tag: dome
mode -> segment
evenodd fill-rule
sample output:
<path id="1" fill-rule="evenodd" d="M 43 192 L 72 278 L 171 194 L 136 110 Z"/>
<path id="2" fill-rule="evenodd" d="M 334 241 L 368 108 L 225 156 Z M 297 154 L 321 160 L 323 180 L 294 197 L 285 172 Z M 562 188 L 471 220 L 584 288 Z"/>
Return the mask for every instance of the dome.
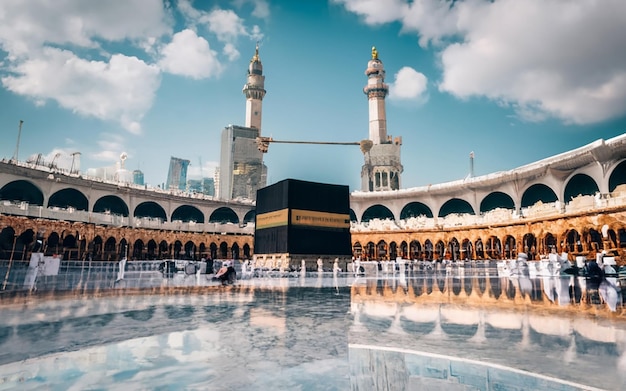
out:
<path id="1" fill-rule="evenodd" d="M 259 57 L 259 48 L 258 43 L 257 43 L 254 55 L 250 61 L 248 73 L 251 74 L 262 75 L 263 68 L 262 65 L 261 61 Z"/>
<path id="2" fill-rule="evenodd" d="M 249 74 L 252 74 L 261 75 L 263 71 L 262 63 L 258 60 L 254 61 L 254 60 L 250 62 L 249 69 Z"/>
<path id="3" fill-rule="evenodd" d="M 368 65 L 365 74 L 369 76 L 374 74 L 378 74 L 382 72 L 383 76 L 384 74 L 384 67 L 382 62 L 378 57 L 378 52 L 376 48 L 377 47 L 372 47 L 371 58 L 368 62 Z"/>
<path id="4" fill-rule="evenodd" d="M 366 75 L 377 74 L 384 70 L 383 63 L 378 59 L 373 59 L 368 62 L 367 68 L 365 72 Z"/>

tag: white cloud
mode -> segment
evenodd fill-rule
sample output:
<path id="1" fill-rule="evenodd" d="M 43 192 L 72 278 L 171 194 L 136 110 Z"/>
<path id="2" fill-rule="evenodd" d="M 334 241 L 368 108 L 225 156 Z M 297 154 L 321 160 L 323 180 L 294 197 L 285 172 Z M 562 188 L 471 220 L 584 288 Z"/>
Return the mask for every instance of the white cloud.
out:
<path id="1" fill-rule="evenodd" d="M 88 2 L 81 0 L 60 0 L 56 1 L 40 0 L 2 0 L 0 4 L 0 47 L 9 53 L 12 58 L 26 55 L 33 50 L 37 50 L 43 46 L 44 42 L 48 44 L 69 44 L 85 47 L 98 47 L 96 38 L 111 41 L 142 39 L 161 36 L 170 32 L 172 21 L 161 0 L 139 0 Z"/>
<path id="2" fill-rule="evenodd" d="M 254 25 L 250 33 L 250 38 L 255 41 L 260 41 L 263 39 L 264 35 L 261 31 L 260 27 L 256 25 Z"/>
<path id="3" fill-rule="evenodd" d="M 582 0 L 569 2 L 557 0 L 469 0 L 452 2 L 448 0 L 383 1 L 367 0 L 333 0 L 344 5 L 346 9 L 364 17 L 365 22 L 372 25 L 400 21 L 403 33 L 414 32 L 419 35 L 421 47 L 433 41 L 441 52 L 442 79 L 438 89 L 461 98 L 483 96 L 511 107 L 524 119 L 537 121 L 549 117 L 555 117 L 567 123 L 586 124 L 607 120 L 626 113 L 626 39 L 626 3 L 622 0 Z"/>
<path id="4" fill-rule="evenodd" d="M 346 9 L 364 18 L 365 23 L 372 25 L 378 25 L 393 22 L 401 19 L 403 15 L 407 13 L 409 6 L 405 0 L 331 0 L 336 3 L 343 4 Z"/>
<path id="5" fill-rule="evenodd" d="M 204 27 L 220 41 L 224 46 L 223 51 L 231 61 L 239 57 L 238 53 L 234 55 L 237 50 L 235 45 L 239 37 L 247 37 L 256 41 L 261 40 L 263 36 L 258 25 L 254 25 L 248 29 L 245 25 L 245 20 L 232 10 L 216 8 L 208 12 L 200 10 L 194 8 L 191 0 L 180 0 L 177 5 L 178 9 L 190 24 L 188 28 L 194 31 L 198 31 L 198 26 Z M 233 3 L 239 7 L 246 3 L 251 3 L 254 7 L 252 14 L 257 17 L 264 18 L 269 17 L 269 6 L 265 0 L 238 0 Z"/>
<path id="6" fill-rule="evenodd" d="M 164 47 L 161 51 L 162 58 L 158 62 L 159 66 L 166 72 L 198 79 L 219 75 L 222 70 L 222 66 L 217 58 L 217 53 L 211 49 L 208 42 L 205 38 L 199 37 L 193 30 L 187 29 L 173 35 L 172 41 Z"/>
<path id="7" fill-rule="evenodd" d="M 100 133 L 97 143 L 99 149 L 89 156 L 95 160 L 113 163 L 118 162 L 122 153 L 123 152 L 127 152 L 125 146 L 125 138 L 118 134 L 108 133 Z"/>
<path id="8" fill-rule="evenodd" d="M 264 19 L 269 17 L 270 15 L 270 11 L 268 2 L 264 0 L 252 0 L 252 1 L 254 5 L 254 9 L 252 13 L 253 16 Z"/>
<path id="9" fill-rule="evenodd" d="M 467 32 L 464 42 L 450 45 L 442 51 L 443 76 L 440 89 L 460 97 L 481 96 L 510 103 L 523 118 L 530 120 L 541 119 L 543 114 L 555 117 L 568 123 L 585 124 L 599 122 L 626 113 L 626 39 L 626 3 L 620 0 L 563 2 L 555 0 L 528 0 L 523 2 L 500 0 L 479 10 L 467 10 L 467 18 L 459 22 Z"/>
<path id="10" fill-rule="evenodd" d="M 389 85 L 390 91 L 389 98 L 397 100 L 409 100 L 423 103 L 428 99 L 427 90 L 427 79 L 424 74 L 421 73 L 410 67 L 403 67 L 394 75 L 394 82 Z"/>
<path id="11" fill-rule="evenodd" d="M 231 42 L 238 37 L 247 35 L 246 30 L 244 26 L 243 21 L 234 11 L 230 10 L 216 9 L 201 17 L 200 21 L 206 24 L 210 32 L 214 33 L 221 42 Z"/>
<path id="12" fill-rule="evenodd" d="M 82 115 L 91 116 L 101 119 L 117 121 L 133 134 L 141 131 L 139 122 L 145 113 L 151 106 L 156 91 L 160 83 L 160 77 L 158 67 L 147 64 L 135 57 L 130 57 L 119 54 L 113 55 L 108 62 L 98 61 L 89 61 L 79 58 L 69 51 L 50 48 L 44 48 L 39 57 L 26 60 L 12 67 L 12 75 L 1 78 L 4 87 L 15 93 L 26 96 L 40 102 L 54 100 L 61 106 Z"/>
<path id="13" fill-rule="evenodd" d="M 239 58 L 240 54 L 233 44 L 228 43 L 224 45 L 223 54 L 226 55 L 229 60 L 229 61 L 233 61 Z"/>
<path id="14" fill-rule="evenodd" d="M 232 3 L 234 3 L 236 7 L 241 8 L 245 4 L 252 4 L 253 8 L 252 15 L 258 18 L 265 19 L 270 16 L 270 11 L 268 2 L 265 0 L 236 0 Z"/>
<path id="15" fill-rule="evenodd" d="M 123 42 L 146 48 L 155 43 L 158 38 L 171 32 L 172 19 L 162 0 L 135 0 L 108 2 L 85 2 L 81 0 L 60 0 L 52 2 L 45 0 L 3 0 L 0 4 L 0 48 L 8 53 L 3 65 L 4 76 L 1 80 L 4 87 L 14 93 L 29 97 L 37 105 L 42 105 L 51 100 L 56 101 L 60 106 L 80 114 L 110 121 L 117 121 L 130 132 L 138 134 L 141 130 L 140 120 L 151 107 L 154 95 L 160 84 L 159 69 L 139 59 L 122 54 L 108 55 L 101 48 L 102 42 Z M 82 59 L 70 49 L 95 49 L 90 52 L 105 59 L 100 61 Z M 58 46 L 68 48 L 62 51 Z"/>

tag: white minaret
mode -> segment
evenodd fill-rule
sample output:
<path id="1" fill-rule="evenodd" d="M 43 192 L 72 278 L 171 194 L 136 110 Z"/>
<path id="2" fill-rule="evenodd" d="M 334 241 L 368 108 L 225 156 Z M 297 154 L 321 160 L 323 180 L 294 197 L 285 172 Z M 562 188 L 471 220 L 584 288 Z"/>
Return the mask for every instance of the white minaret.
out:
<path id="1" fill-rule="evenodd" d="M 387 132 L 385 101 L 389 88 L 384 82 L 385 72 L 383 64 L 378 58 L 378 53 L 375 47 L 372 47 L 371 58 L 368 63 L 365 73 L 369 79 L 362 91 L 368 96 L 369 114 L 369 149 L 364 148 L 364 164 L 361 170 L 361 187 L 363 191 L 382 191 L 399 190 L 401 185 L 401 175 L 403 168 L 401 161 L 401 148 L 402 140 L 400 136 L 393 139 Z"/>
<path id="2" fill-rule="evenodd" d="M 365 74 L 368 76 L 368 82 L 366 87 L 364 87 L 364 93 L 368 96 L 369 106 L 369 138 L 375 145 L 387 142 L 386 111 L 385 110 L 385 98 L 388 93 L 388 85 L 384 83 L 385 72 L 383 64 L 378 58 L 378 52 L 374 46 L 372 49 L 372 57 L 368 64 Z"/>
<path id="3" fill-rule="evenodd" d="M 243 88 L 243 92 L 246 97 L 246 110 L 245 127 L 254 128 L 259 130 L 259 135 L 261 134 L 262 112 L 262 101 L 266 93 L 264 86 L 264 80 L 262 63 L 259 58 L 259 47 L 257 42 L 255 53 L 250 62 L 248 71 L 247 82 Z"/>

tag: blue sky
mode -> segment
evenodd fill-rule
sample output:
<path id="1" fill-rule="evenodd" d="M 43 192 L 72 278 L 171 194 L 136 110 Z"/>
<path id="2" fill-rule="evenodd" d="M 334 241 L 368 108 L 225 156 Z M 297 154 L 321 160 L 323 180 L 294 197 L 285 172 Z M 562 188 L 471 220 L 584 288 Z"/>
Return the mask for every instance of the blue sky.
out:
<path id="1" fill-rule="evenodd" d="M 126 168 L 143 170 L 148 184 L 157 185 L 166 180 L 170 155 L 191 160 L 189 177 L 212 176 L 219 159 L 219 136 L 225 125 L 244 125 L 246 70 L 258 40 L 266 78 L 262 133 L 275 139 L 305 141 L 360 141 L 368 136 L 368 104 L 362 89 L 367 80 L 364 72 L 373 46 L 377 47 L 391 88 L 387 103 L 388 134 L 402 137 L 403 188 L 462 179 L 469 173 L 469 152 L 475 151 L 475 176 L 513 168 L 626 132 L 626 3 L 622 0 L 525 0 L 458 0 L 346 0 L 292 1 L 250 0 L 208 1 L 116 0 L 104 2 L 27 0 L 3 0 L 0 4 L 0 157 L 11 158 L 15 152 L 19 121 L 24 120 L 19 148 L 20 161 L 40 152 L 49 159 L 60 152 L 59 163 L 69 168 L 72 152 L 81 151 L 81 169 L 113 165 L 123 151 L 127 153 Z M 362 155 L 357 146 L 333 146 L 272 144 L 265 158 L 270 183 L 290 178 L 349 185 L 351 190 L 359 190 Z"/>

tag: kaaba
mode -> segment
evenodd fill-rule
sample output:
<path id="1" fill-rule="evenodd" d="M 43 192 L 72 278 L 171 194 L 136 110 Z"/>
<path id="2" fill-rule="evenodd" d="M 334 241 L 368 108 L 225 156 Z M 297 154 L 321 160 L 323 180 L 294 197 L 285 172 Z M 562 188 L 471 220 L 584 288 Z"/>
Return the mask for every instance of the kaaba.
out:
<path id="1" fill-rule="evenodd" d="M 287 179 L 257 190 L 254 250 L 255 255 L 268 254 L 287 254 L 291 257 L 299 255 L 334 256 L 348 256 L 352 254 L 351 248 L 349 186 L 319 183 L 292 179 Z"/>

